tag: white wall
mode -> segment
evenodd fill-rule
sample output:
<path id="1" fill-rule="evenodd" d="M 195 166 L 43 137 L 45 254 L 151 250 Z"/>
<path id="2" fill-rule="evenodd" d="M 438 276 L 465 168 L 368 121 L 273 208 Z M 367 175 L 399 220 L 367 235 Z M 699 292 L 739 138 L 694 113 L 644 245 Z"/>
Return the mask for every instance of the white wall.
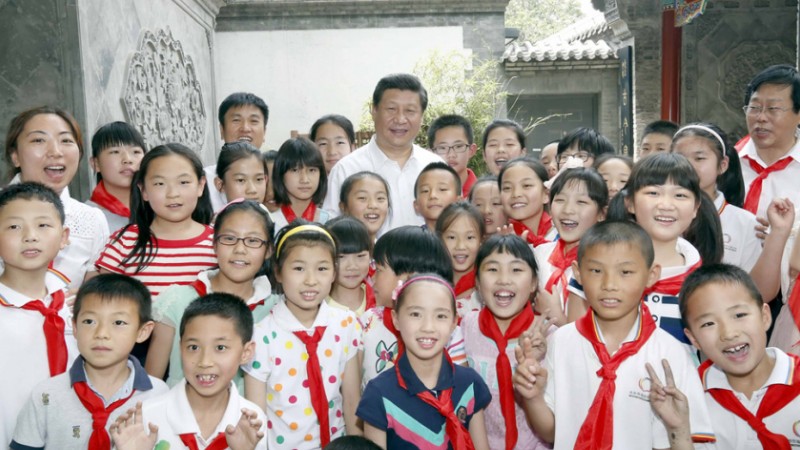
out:
<path id="1" fill-rule="evenodd" d="M 270 109 L 266 147 L 276 149 L 289 137 L 292 129 L 306 134 L 315 120 L 323 115 L 333 113 L 343 114 L 351 120 L 356 128 L 365 103 L 370 99 L 377 81 L 385 75 L 397 72 L 411 72 L 417 61 L 433 49 L 448 50 L 463 50 L 463 35 L 461 27 L 420 27 L 416 28 L 387 28 L 240 32 L 217 32 L 215 48 L 217 96 L 219 103 L 230 93 L 238 91 L 252 92 L 264 98 Z"/>

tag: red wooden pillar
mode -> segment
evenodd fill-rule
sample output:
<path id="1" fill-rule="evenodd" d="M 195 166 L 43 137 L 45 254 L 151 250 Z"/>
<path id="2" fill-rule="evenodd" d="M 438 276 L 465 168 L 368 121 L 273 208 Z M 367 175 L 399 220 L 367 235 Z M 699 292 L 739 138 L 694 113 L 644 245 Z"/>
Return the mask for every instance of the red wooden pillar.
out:
<path id="1" fill-rule="evenodd" d="M 681 28 L 675 26 L 675 10 L 671 8 L 662 11 L 662 57 L 661 90 L 662 94 L 661 103 L 661 119 L 680 123 L 681 67 L 681 39 L 682 33 Z"/>

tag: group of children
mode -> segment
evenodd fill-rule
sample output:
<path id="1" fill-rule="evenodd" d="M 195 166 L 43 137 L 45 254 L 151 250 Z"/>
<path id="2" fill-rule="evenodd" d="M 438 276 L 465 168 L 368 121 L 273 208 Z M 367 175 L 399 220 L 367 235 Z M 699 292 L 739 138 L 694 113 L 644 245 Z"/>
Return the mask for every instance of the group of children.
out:
<path id="1" fill-rule="evenodd" d="M 771 231 L 759 240 L 755 216 L 743 209 L 744 189 L 736 153 L 719 127 L 701 122 L 679 128 L 661 122 L 647 128 L 641 150 L 654 153 L 634 163 L 594 130 L 581 128 L 545 148 L 539 160 L 527 155 L 524 130 L 511 120 L 495 120 L 483 132 L 483 157 L 490 174 L 479 179 L 467 166 L 477 147 L 469 121 L 453 114 L 435 119 L 428 131 L 429 148 L 444 160 L 426 165 L 415 181 L 413 207 L 426 224 L 383 230 L 392 210 L 389 185 L 379 173 L 357 172 L 338 185 L 340 218 L 322 208 L 330 169 L 355 147 L 352 124 L 340 115 L 323 116 L 311 128 L 310 138 L 288 139 L 277 152 L 259 152 L 268 112 L 262 101 L 243 96 L 222 103 L 220 121 L 239 134 L 222 148 L 215 169 L 204 169 L 194 151 L 180 144 L 164 144 L 148 150 L 135 128 L 121 122 L 104 126 L 94 135 L 92 165 L 99 173 L 92 200 L 115 230 L 73 298 L 66 278 L 51 265 L 71 239 L 60 192 L 24 178 L 0 191 L 0 307 L 0 329 L 5 343 L 3 357 L 14 364 L 1 373 L 0 438 L 14 449 L 49 448 L 193 449 L 322 448 L 361 434 L 381 448 L 513 449 L 518 448 L 712 448 L 789 448 L 800 443 L 792 413 L 800 406 L 800 359 L 765 344 L 772 317 L 766 304 L 781 288 L 776 270 L 795 219 L 792 202 L 775 198 L 766 210 Z M 212 207 L 211 193 L 228 203 Z"/>

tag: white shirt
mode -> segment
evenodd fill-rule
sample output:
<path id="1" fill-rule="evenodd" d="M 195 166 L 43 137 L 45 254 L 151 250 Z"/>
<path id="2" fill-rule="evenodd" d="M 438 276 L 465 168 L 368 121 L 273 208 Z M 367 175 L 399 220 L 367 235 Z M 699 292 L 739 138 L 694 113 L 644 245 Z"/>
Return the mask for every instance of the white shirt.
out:
<path id="1" fill-rule="evenodd" d="M 349 360 L 357 356 L 362 347 L 360 325 L 354 313 L 329 306 L 323 300 L 314 322 L 310 328 L 303 326 L 288 308 L 284 299 L 274 307 L 269 315 L 255 326 L 253 337 L 256 344 L 256 352 L 252 362 L 242 368 L 252 377 L 266 383 L 267 399 L 266 415 L 271 425 L 266 431 L 269 448 L 320 449 L 320 428 L 312 407 L 310 389 L 303 385 L 309 383 L 306 366 L 308 357 L 305 345 L 293 332 L 301 331 L 312 334 L 317 326 L 326 327 L 317 349 L 326 396 L 329 403 L 329 423 L 331 440 L 343 435 L 345 425 L 341 389 L 342 375 Z"/>
<path id="2" fill-rule="evenodd" d="M 649 401 L 649 376 L 644 364 L 649 362 L 662 382 L 665 380 L 661 360 L 667 358 L 671 367 L 676 385 L 688 398 L 690 411 L 690 428 L 693 436 L 714 436 L 706 404 L 702 399 L 703 390 L 694 365 L 681 344 L 666 332 L 657 328 L 640 350 L 622 362 L 616 372 L 616 386 L 613 403 L 613 449 L 670 448 L 666 427 L 653 411 Z M 579 333 L 573 322 L 556 330 L 549 338 L 545 365 L 548 374 L 544 400 L 555 415 L 555 449 L 572 449 L 602 380 L 597 374 L 601 364 L 590 342 Z M 638 320 L 623 342 L 633 341 L 639 332 L 640 321 Z M 703 444 L 694 448 L 704 448 Z"/>
<path id="3" fill-rule="evenodd" d="M 0 294 L 3 302 L 12 306 L 0 306 L 0 359 L 3 363 L 3 368 L 0 372 L 0 448 L 6 448 L 12 439 L 17 416 L 28 400 L 35 386 L 51 377 L 48 360 L 46 340 L 43 329 L 44 317 L 39 311 L 24 310 L 19 308 L 33 299 L 0 283 Z M 66 322 L 65 337 L 68 353 L 67 366 L 79 355 L 71 327 L 71 308 L 65 303 L 59 314 Z M 48 295 L 43 301 L 48 306 L 51 302 L 50 294 L 66 287 L 65 281 L 49 271 L 45 278 Z"/>
<path id="4" fill-rule="evenodd" d="M 766 211 L 772 199 L 778 197 L 787 197 L 796 205 L 800 205 L 800 191 L 797 187 L 800 179 L 800 140 L 799 138 L 785 156 L 791 157 L 794 161 L 788 165 L 785 169 L 769 174 L 762 184 L 762 190 L 756 215 L 760 217 L 766 217 Z M 757 174 L 750 166 L 749 161 L 743 157 L 748 156 L 764 167 L 768 165 L 758 156 L 754 143 L 751 138 L 740 152 L 742 173 L 746 192 L 749 192 L 750 186 Z"/>
<path id="5" fill-rule="evenodd" d="M 557 245 L 557 241 L 542 244 L 533 248 L 534 254 L 538 269 L 538 284 L 540 289 L 544 290 L 549 280 L 555 269 L 548 261 Z M 566 312 L 566 308 L 565 287 L 560 278 L 552 287 L 553 293 L 558 295 L 561 302 L 562 310 Z M 573 270 L 571 266 L 564 271 L 564 276 L 568 283 L 573 276 Z"/>
<path id="6" fill-rule="evenodd" d="M 231 381 L 229 399 L 222 419 L 207 440 L 202 437 L 199 426 L 187 398 L 186 391 L 186 380 L 184 379 L 164 395 L 145 401 L 142 406 L 142 420 L 144 424 L 151 423 L 158 426 L 158 438 L 155 448 L 168 448 L 179 449 L 186 448 L 179 436 L 181 434 L 194 433 L 199 449 L 205 449 L 221 431 L 223 433 L 228 425 L 236 425 L 242 414 L 241 409 L 246 408 L 256 412 L 262 423 L 261 431 L 265 431 L 266 421 L 264 414 L 259 407 L 239 395 L 235 385 Z M 256 446 L 256 449 L 266 450 L 266 439 L 262 439 Z"/>
<path id="7" fill-rule="evenodd" d="M 429 164 L 433 162 L 443 162 L 443 159 L 434 153 L 413 144 L 412 154 L 402 167 L 396 162 L 388 158 L 378 146 L 373 136 L 370 142 L 341 159 L 332 169 L 329 176 L 327 193 L 323 207 L 339 215 L 340 188 L 347 177 L 361 171 L 369 171 L 379 174 L 388 182 L 391 211 L 378 234 L 381 235 L 387 231 L 405 225 L 422 225 L 425 220 L 414 211 L 414 185 L 421 171 Z"/>
<path id="8" fill-rule="evenodd" d="M 793 377 L 793 362 L 784 352 L 775 348 L 766 348 L 767 356 L 774 358 L 775 362 L 773 369 L 764 386 L 753 392 L 749 400 L 744 394 L 734 391 L 728 382 L 726 375 L 715 365 L 710 366 L 704 375 L 703 384 L 704 389 L 717 388 L 732 391 L 741 404 L 755 416 L 768 388 L 772 385 L 785 384 Z M 745 421 L 716 402 L 710 394 L 706 393 L 706 400 L 717 440 L 718 448 L 734 450 L 759 450 L 763 447 L 757 437 L 757 433 Z M 797 434 L 800 426 L 797 422 L 800 410 L 800 396 L 795 398 L 775 414 L 766 417 L 763 421 L 769 431 L 787 437 L 793 447 L 800 446 L 800 438 Z"/>
<path id="9" fill-rule="evenodd" d="M 204 170 L 210 198 L 212 209 L 215 213 L 219 212 L 228 202 L 225 192 L 217 190 L 214 182 L 217 175 L 216 171 L 217 165 L 215 164 L 204 167 Z"/>
<path id="10" fill-rule="evenodd" d="M 760 256 L 762 248 L 761 241 L 755 234 L 755 227 L 758 223 L 754 215 L 748 211 L 726 202 L 723 193 L 718 191 L 714 203 L 720 217 L 723 235 L 724 253 L 722 261 L 728 264 L 736 265 L 746 271 L 750 272 Z"/>

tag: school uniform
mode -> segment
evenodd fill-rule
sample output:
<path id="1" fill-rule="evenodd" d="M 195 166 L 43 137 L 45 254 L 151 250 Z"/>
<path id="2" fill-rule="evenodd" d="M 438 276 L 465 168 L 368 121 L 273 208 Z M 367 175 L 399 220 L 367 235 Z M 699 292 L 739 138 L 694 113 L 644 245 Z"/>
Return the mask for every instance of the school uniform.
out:
<path id="1" fill-rule="evenodd" d="M 713 442 L 713 431 L 708 411 L 702 397 L 702 387 L 694 365 L 682 345 L 666 332 L 654 326 L 654 331 L 639 350 L 622 361 L 616 371 L 615 386 L 613 397 L 612 448 L 617 449 L 670 448 L 667 431 L 662 421 L 654 413 L 649 401 L 650 378 L 644 364 L 650 363 L 661 381 L 665 380 L 661 360 L 669 360 L 677 388 L 687 396 L 690 412 L 690 429 L 695 443 Z M 582 426 L 603 380 L 597 373 L 603 366 L 591 342 L 578 331 L 576 321 L 558 329 L 548 339 L 548 348 L 544 363 L 548 376 L 543 400 L 555 415 L 554 449 L 573 449 Z M 642 308 L 636 323 L 622 342 L 633 342 L 638 338 L 644 325 L 642 315 L 647 309 Z M 598 341 L 604 342 L 601 331 L 594 326 Z M 706 444 L 700 446 L 696 444 L 694 448 L 705 448 Z"/>
<path id="2" fill-rule="evenodd" d="M 432 152 L 414 144 L 409 158 L 402 167 L 396 162 L 388 158 L 378 146 L 374 136 L 370 142 L 342 158 L 332 169 L 329 175 L 327 193 L 323 207 L 337 214 L 341 213 L 339 207 L 341 186 L 347 177 L 360 171 L 369 171 L 379 174 L 385 179 L 389 187 L 389 197 L 391 201 L 391 212 L 379 231 L 378 236 L 392 229 L 406 225 L 420 225 L 424 223 L 423 218 L 417 214 L 413 206 L 414 198 L 414 185 L 421 171 L 429 164 L 433 162 L 444 162 L 442 158 Z"/>
<path id="3" fill-rule="evenodd" d="M 442 365 L 436 386 L 431 391 L 422 383 L 414 372 L 406 355 L 402 355 L 398 361 L 397 370 L 393 369 L 383 373 L 369 383 L 364 391 L 356 413 L 363 421 L 380 430 L 385 431 L 387 448 L 402 450 L 454 449 L 452 443 L 448 438 L 445 428 L 445 417 L 435 409 L 416 396 L 420 392 L 430 391 L 436 395 L 447 389 L 452 389 L 452 404 L 456 415 L 468 430 L 474 414 L 484 409 L 492 399 L 487 385 L 474 370 L 457 365 L 451 365 L 443 354 Z M 401 387 L 398 378 L 398 370 L 407 386 L 407 390 Z"/>
<path id="4" fill-rule="evenodd" d="M 396 336 L 386 324 L 391 324 L 391 309 L 383 307 L 377 307 L 367 311 L 361 318 L 361 325 L 363 329 L 363 338 L 364 352 L 362 366 L 362 391 L 370 380 L 376 378 L 379 374 L 392 368 L 399 355 L 399 343 Z M 467 361 L 464 348 L 464 341 L 461 328 L 457 325 L 445 348 L 454 364 L 461 365 Z"/>
<path id="5" fill-rule="evenodd" d="M 79 354 L 71 326 L 71 308 L 64 302 L 57 315 L 64 321 L 64 342 L 66 346 L 66 353 L 60 361 L 64 363 L 60 371 L 51 369 L 48 359 L 48 348 L 44 330 L 45 318 L 39 311 L 22 309 L 23 306 L 35 300 L 0 283 L 0 359 L 4 366 L 0 373 L 0 447 L 6 447 L 12 439 L 17 416 L 29 399 L 32 391 L 39 383 L 66 370 L 68 362 L 74 360 Z M 46 306 L 50 306 L 54 300 L 53 296 L 66 296 L 67 282 L 65 278 L 53 271 L 49 271 L 44 278 L 48 294 L 41 302 Z"/>
<path id="6" fill-rule="evenodd" d="M 93 421 L 92 414 L 82 402 L 75 389 L 77 383 L 87 383 L 92 395 L 102 403 L 103 408 L 114 408 L 108 416 L 105 427 L 106 433 L 117 417 L 124 414 L 137 403 L 166 393 L 168 389 L 164 382 L 148 375 L 136 358 L 129 357 L 127 364 L 131 372 L 125 382 L 112 397 L 105 399 L 91 384 L 86 375 L 84 357 L 78 357 L 68 372 L 46 380 L 35 387 L 28 402 L 19 414 L 13 440 L 10 447 L 15 450 L 45 449 L 76 450 L 87 449 L 93 430 Z"/>
<path id="7" fill-rule="evenodd" d="M 734 450 L 753 450 L 765 448 L 759 440 L 757 433 L 745 420 L 720 404 L 710 392 L 716 389 L 731 392 L 739 403 L 752 415 L 757 415 L 765 396 L 773 386 L 797 386 L 798 368 L 795 362 L 787 354 L 776 348 L 766 348 L 767 357 L 774 358 L 775 364 L 771 373 L 763 386 L 755 391 L 749 399 L 743 394 L 735 391 L 730 385 L 724 372 L 715 365 L 711 365 L 701 374 L 703 387 L 706 392 L 706 400 L 714 431 L 716 435 L 718 448 Z M 770 432 L 786 437 L 794 448 L 800 446 L 798 415 L 800 411 L 800 396 L 795 389 L 795 397 L 778 411 L 762 419 L 765 426 Z"/>
<path id="8" fill-rule="evenodd" d="M 723 234 L 724 253 L 722 262 L 738 266 L 747 272 L 751 271 L 760 256 L 762 248 L 762 242 L 756 235 L 755 228 L 758 224 L 755 215 L 741 208 L 728 204 L 722 192 L 718 191 L 714 203 L 719 215 Z"/>
<path id="9" fill-rule="evenodd" d="M 191 302 L 202 296 L 213 292 L 211 286 L 210 279 L 218 273 L 219 269 L 199 272 L 196 282 L 189 285 L 175 285 L 170 287 L 154 300 L 152 310 L 153 319 L 173 328 L 175 333 L 169 360 L 169 372 L 166 380 L 168 387 L 173 387 L 185 377 L 182 368 L 179 328 L 184 312 Z M 271 286 L 267 277 L 262 275 L 253 280 L 254 294 L 244 301 L 252 311 L 254 324 L 265 318 L 279 298 L 272 294 Z M 243 393 L 243 374 L 241 369 L 234 379 L 240 393 Z"/>
<path id="10" fill-rule="evenodd" d="M 239 395 L 232 381 L 229 388 L 229 399 L 222 418 L 214 431 L 205 438 L 201 435 L 200 428 L 190 405 L 186 394 L 187 384 L 185 379 L 164 394 L 146 401 L 142 404 L 142 424 L 153 424 L 158 426 L 158 435 L 155 449 L 178 449 L 190 448 L 183 440 L 194 440 L 197 444 L 197 448 L 202 450 L 210 446 L 213 441 L 221 435 L 221 439 L 225 439 L 224 434 L 227 426 L 237 424 L 242 414 L 241 409 L 245 408 L 257 413 L 259 419 L 262 423 L 260 430 L 265 432 L 266 418 L 258 406 Z M 260 450 L 266 450 L 266 440 L 262 439 L 255 447 Z"/>
<path id="11" fill-rule="evenodd" d="M 252 362 L 242 368 L 255 379 L 266 383 L 267 399 L 266 414 L 270 424 L 266 436 L 270 449 L 314 449 L 320 447 L 321 438 L 320 427 L 312 407 L 310 383 L 307 368 L 308 355 L 306 345 L 293 333 L 298 332 L 313 334 L 317 327 L 325 327 L 316 352 L 320 365 L 325 394 L 329 404 L 328 415 L 331 440 L 345 434 L 345 427 L 342 395 L 340 389 L 346 365 L 362 349 L 360 324 L 353 313 L 330 307 L 323 301 L 314 322 L 310 328 L 303 326 L 288 308 L 285 299 L 278 302 L 267 317 L 256 325 L 254 332 L 256 351 Z"/>

